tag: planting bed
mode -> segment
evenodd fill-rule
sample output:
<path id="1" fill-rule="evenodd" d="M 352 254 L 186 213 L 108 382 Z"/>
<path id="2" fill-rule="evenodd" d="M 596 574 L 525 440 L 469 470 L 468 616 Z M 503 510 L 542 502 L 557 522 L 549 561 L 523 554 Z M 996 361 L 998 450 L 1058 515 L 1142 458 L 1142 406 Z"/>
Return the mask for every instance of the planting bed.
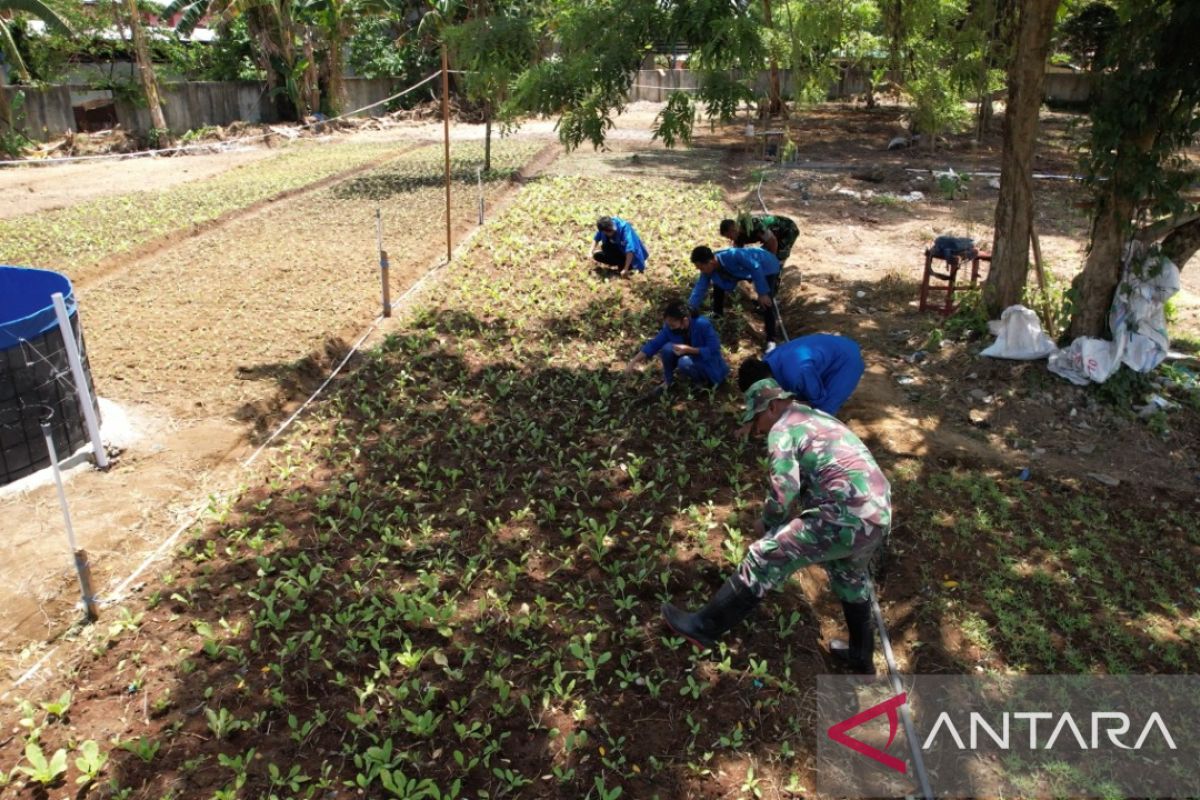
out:
<path id="1" fill-rule="evenodd" d="M 78 285 L 92 278 L 103 262 L 163 236 L 209 222 L 221 216 L 384 158 L 398 150 L 396 142 L 306 142 L 292 143 L 278 155 L 236 168 L 207 180 L 180 184 L 165 190 L 138 191 L 90 200 L 59 209 L 0 219 L 0 249 L 9 263 L 30 265 L 64 272 Z M 180 169 L 186 168 L 187 159 L 176 159 Z"/>
<path id="2" fill-rule="evenodd" d="M 322 358 L 336 355 L 380 308 L 375 211 L 381 210 L 395 296 L 427 270 L 444 250 L 445 213 L 441 147 L 431 144 L 328 187 L 242 217 L 187 242 L 149 256 L 80 293 L 90 313 L 88 328 L 102 390 L 118 400 L 140 401 L 151 386 L 156 405 L 167 407 L 176 418 L 206 416 L 217 410 L 257 421 L 269 420 L 296 389 L 318 374 Z M 454 147 L 453 221 L 459 229 L 477 219 L 476 164 L 481 162 L 482 146 L 471 142 Z M 493 170 L 483 185 L 488 204 L 505 189 L 507 179 L 541 147 L 537 143 L 507 142 L 495 148 Z"/>

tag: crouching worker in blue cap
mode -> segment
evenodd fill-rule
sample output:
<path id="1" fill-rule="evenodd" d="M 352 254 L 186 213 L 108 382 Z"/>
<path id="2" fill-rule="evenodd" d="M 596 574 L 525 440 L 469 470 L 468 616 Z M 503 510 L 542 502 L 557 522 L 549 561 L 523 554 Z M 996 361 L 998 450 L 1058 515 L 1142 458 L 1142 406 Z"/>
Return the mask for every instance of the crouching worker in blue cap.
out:
<path id="1" fill-rule="evenodd" d="M 774 348 L 762 358 L 751 357 L 742 362 L 738 371 L 739 390 L 744 392 L 760 380 L 772 378 L 786 391 L 791 393 L 802 403 L 836 417 L 842 406 L 854 391 L 864 372 L 864 364 L 859 346 L 850 338 L 826 334 L 814 334 L 793 339 Z"/>
<path id="2" fill-rule="evenodd" d="M 625 277 L 632 271 L 644 272 L 649 253 L 632 225 L 619 217 L 611 216 L 603 216 L 597 220 L 597 232 L 594 237 L 592 257 L 598 264 L 615 269 L 618 276 Z"/>
<path id="3" fill-rule="evenodd" d="M 700 386 L 716 386 L 723 382 L 728 374 L 729 368 L 721 353 L 719 337 L 711 322 L 704 316 L 693 317 L 683 302 L 676 300 L 668 303 L 663 310 L 664 325 L 657 336 L 647 342 L 627 364 L 625 372 L 630 373 L 657 354 L 662 358 L 663 383 L 653 391 L 654 396 L 662 394 L 674 381 L 675 375 L 680 374 Z"/>

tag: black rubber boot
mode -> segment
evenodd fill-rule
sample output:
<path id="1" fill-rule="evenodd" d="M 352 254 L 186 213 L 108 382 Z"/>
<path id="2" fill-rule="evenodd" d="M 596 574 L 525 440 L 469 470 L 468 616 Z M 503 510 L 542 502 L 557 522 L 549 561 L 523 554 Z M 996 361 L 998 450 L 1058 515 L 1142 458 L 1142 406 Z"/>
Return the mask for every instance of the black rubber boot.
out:
<path id="1" fill-rule="evenodd" d="M 830 653 L 834 660 L 845 667 L 850 673 L 866 675 L 875 675 L 875 670 L 873 658 L 875 643 L 870 601 L 851 603 L 843 601 L 842 606 L 849 633 L 849 642 L 834 639 L 830 643 Z"/>
<path id="2" fill-rule="evenodd" d="M 699 648 L 713 648 L 716 644 L 716 639 L 746 617 L 759 604 L 760 599 L 735 576 L 729 578 L 713 598 L 697 613 L 688 613 L 668 604 L 662 605 L 662 614 L 668 626 L 677 634 L 686 638 Z"/>

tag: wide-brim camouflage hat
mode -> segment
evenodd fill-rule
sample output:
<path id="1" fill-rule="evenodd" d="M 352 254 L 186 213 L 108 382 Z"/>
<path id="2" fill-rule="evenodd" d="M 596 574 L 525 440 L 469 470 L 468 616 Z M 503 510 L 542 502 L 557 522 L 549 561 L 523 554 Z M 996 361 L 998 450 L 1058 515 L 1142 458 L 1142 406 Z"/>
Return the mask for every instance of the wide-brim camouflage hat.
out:
<path id="1" fill-rule="evenodd" d="M 778 399 L 785 399 L 794 398 L 793 394 L 782 389 L 774 379 L 768 378 L 757 381 L 745 393 L 746 408 L 741 418 L 741 424 L 749 423 L 756 416 L 767 408 L 771 401 Z"/>

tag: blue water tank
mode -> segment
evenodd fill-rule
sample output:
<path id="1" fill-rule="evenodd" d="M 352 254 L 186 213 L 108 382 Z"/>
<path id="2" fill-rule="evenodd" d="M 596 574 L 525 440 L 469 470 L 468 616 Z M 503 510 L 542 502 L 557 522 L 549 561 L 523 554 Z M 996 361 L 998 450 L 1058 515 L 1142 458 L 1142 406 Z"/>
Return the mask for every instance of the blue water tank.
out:
<path id="1" fill-rule="evenodd" d="M 49 466 L 50 459 L 40 425 L 43 420 L 49 420 L 55 447 L 61 459 L 88 442 L 87 428 L 51 297 L 55 293 L 62 293 L 79 348 L 93 403 L 95 395 L 72 288 L 69 280 L 60 273 L 44 270 L 0 265 L 0 486 Z"/>

